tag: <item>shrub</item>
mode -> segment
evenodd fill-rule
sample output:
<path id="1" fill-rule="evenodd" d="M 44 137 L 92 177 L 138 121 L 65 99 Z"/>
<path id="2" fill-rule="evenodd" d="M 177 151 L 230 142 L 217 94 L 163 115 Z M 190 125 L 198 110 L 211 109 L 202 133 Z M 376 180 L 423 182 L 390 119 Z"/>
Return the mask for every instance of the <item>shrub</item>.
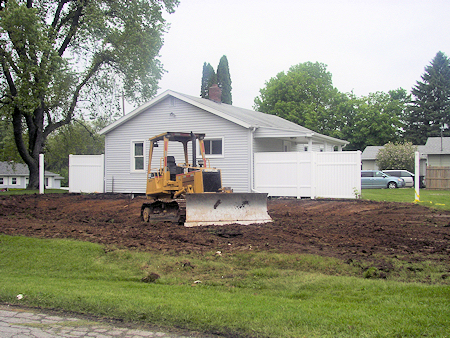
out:
<path id="1" fill-rule="evenodd" d="M 397 169 L 403 169 L 414 173 L 415 163 L 415 152 L 417 151 L 417 147 L 410 142 L 400 143 L 390 143 L 385 144 L 384 147 L 379 150 L 376 159 L 377 164 L 380 170 Z"/>

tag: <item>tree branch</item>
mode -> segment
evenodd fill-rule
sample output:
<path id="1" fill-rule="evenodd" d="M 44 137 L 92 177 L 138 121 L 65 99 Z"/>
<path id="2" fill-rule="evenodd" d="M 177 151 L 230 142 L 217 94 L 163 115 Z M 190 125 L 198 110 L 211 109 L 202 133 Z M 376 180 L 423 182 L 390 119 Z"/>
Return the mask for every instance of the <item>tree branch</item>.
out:
<path id="1" fill-rule="evenodd" d="M 71 0 L 63 0 L 59 2 L 58 5 L 57 9 L 56 9 L 52 24 L 50 25 L 54 28 L 56 28 L 58 22 L 60 17 L 60 15 L 65 4 L 69 2 Z"/>
<path id="2" fill-rule="evenodd" d="M 84 1 L 80 1 L 78 6 L 76 10 L 73 14 L 72 21 L 68 32 L 63 42 L 58 51 L 58 55 L 61 56 L 64 52 L 75 35 L 77 31 L 79 24 L 80 17 L 82 17 L 82 12 L 84 8 Z"/>
<path id="3" fill-rule="evenodd" d="M 105 54 L 97 56 L 96 61 L 91 67 L 89 71 L 86 75 L 82 82 L 80 82 L 73 93 L 71 102 L 67 114 L 65 118 L 59 121 L 52 124 L 48 124 L 44 131 L 44 139 L 52 132 L 58 128 L 71 122 L 74 112 L 75 108 L 77 104 L 79 95 L 82 89 L 97 72 L 102 65 L 107 62 L 112 61 L 112 58 Z"/>
<path id="4" fill-rule="evenodd" d="M 34 161 L 32 157 L 28 151 L 25 145 L 23 137 L 22 118 L 22 114 L 18 108 L 16 107 L 14 110 L 12 117 L 13 128 L 14 138 L 18 151 L 21 157 L 27 165 L 33 165 Z"/>
<path id="5" fill-rule="evenodd" d="M 92 131 L 88 128 L 87 127 L 85 124 L 76 119 L 74 119 L 74 122 L 76 122 L 84 128 L 89 134 L 92 138 L 95 138 L 94 132 L 93 134 Z"/>
<path id="6" fill-rule="evenodd" d="M 17 94 L 17 89 L 14 83 L 14 81 L 8 68 L 5 60 L 5 56 L 3 50 L 1 50 L 0 53 L 0 60 L 3 72 L 7 81 L 10 92 L 12 97 L 16 96 Z"/>

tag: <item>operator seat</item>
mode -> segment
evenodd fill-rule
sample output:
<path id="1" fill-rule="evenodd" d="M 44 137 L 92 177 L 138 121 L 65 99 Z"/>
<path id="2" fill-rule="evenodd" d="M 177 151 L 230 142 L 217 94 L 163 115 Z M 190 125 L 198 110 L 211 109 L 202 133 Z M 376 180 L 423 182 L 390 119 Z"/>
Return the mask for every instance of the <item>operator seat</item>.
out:
<path id="1" fill-rule="evenodd" d="M 177 168 L 174 156 L 167 156 L 167 166 L 170 173 L 170 180 L 174 181 L 176 180 Z"/>

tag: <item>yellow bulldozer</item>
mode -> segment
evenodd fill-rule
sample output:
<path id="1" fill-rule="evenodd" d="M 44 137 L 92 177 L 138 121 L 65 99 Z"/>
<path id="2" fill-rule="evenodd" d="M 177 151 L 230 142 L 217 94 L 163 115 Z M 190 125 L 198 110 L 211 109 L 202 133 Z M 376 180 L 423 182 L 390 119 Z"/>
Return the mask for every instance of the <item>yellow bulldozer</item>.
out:
<path id="1" fill-rule="evenodd" d="M 267 211 L 267 194 L 261 193 L 234 193 L 231 189 L 222 187 L 221 170 L 210 166 L 210 161 L 205 157 L 204 134 L 176 132 L 166 132 L 149 139 L 150 143 L 146 191 L 147 201 L 143 203 L 141 210 L 141 217 L 144 222 L 170 222 L 182 224 L 187 227 L 207 225 L 244 224 L 264 223 L 272 221 Z M 176 163 L 175 156 L 169 156 L 169 144 L 173 142 L 181 143 L 183 147 L 178 153 L 184 152 L 184 163 Z M 163 142 L 163 155 L 159 161 L 159 166 L 152 167 L 152 159 L 155 147 L 159 147 Z M 189 163 L 189 142 L 192 149 L 192 161 Z M 197 161 L 197 143 L 201 155 Z"/>

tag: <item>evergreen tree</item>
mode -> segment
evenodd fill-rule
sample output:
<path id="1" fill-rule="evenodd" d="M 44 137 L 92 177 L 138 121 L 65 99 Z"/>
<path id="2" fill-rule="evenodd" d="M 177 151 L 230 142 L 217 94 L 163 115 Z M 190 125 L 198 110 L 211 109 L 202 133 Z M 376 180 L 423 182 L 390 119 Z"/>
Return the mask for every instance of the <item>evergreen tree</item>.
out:
<path id="1" fill-rule="evenodd" d="M 425 68 L 425 72 L 421 77 L 422 81 L 417 81 L 417 85 L 411 90 L 414 97 L 409 112 L 407 121 L 408 127 L 407 138 L 416 144 L 425 144 L 428 137 L 435 137 L 441 135 L 441 128 L 450 125 L 450 66 L 448 57 L 443 52 L 438 52 L 432 61 L 430 65 Z M 447 128 L 443 133 L 444 136 L 450 136 L 450 130 Z"/>
<path id="2" fill-rule="evenodd" d="M 212 79 L 215 74 L 214 69 L 209 63 L 204 62 L 203 67 L 200 97 L 208 99 L 209 97 L 209 87 L 210 89 Z"/>
<path id="3" fill-rule="evenodd" d="M 222 97 L 221 101 L 224 103 L 228 104 L 232 104 L 232 98 L 231 89 L 232 91 L 231 83 L 231 79 L 230 75 L 228 62 L 227 58 L 224 54 L 220 60 L 217 70 L 217 82 L 218 86 L 222 89 Z"/>
<path id="4" fill-rule="evenodd" d="M 221 102 L 229 104 L 232 104 L 231 84 L 231 80 L 227 58 L 224 54 L 220 60 L 216 73 L 213 68 L 209 63 L 204 62 L 203 67 L 200 97 L 204 98 L 209 99 L 209 89 L 213 84 L 217 84 L 222 90 L 222 97 Z"/>

